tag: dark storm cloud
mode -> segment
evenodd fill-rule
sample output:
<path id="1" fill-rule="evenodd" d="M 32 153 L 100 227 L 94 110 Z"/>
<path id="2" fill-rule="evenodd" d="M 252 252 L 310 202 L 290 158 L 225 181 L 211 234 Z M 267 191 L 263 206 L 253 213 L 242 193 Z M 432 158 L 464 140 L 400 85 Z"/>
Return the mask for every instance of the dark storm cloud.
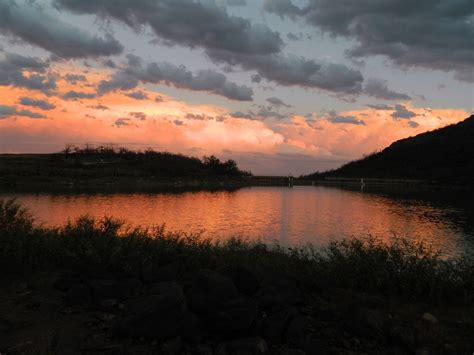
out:
<path id="1" fill-rule="evenodd" d="M 255 115 L 254 114 L 250 112 L 251 113 L 246 113 L 239 111 L 235 111 L 237 112 L 230 113 L 230 116 L 234 118 L 252 119 L 255 119 Z"/>
<path id="2" fill-rule="evenodd" d="M 63 22 L 58 18 L 48 13 L 39 5 L 31 2 L 27 4 L 18 2 L 14 0 L 0 0 L 0 33 L 19 39 L 30 44 L 44 49 L 62 58 L 76 58 L 94 56 L 107 56 L 121 53 L 123 48 L 118 41 L 108 34 L 103 37 L 94 36 L 89 33 L 71 25 Z"/>
<path id="3" fill-rule="evenodd" d="M 361 120 L 354 116 L 345 116 L 337 114 L 335 111 L 330 111 L 328 114 L 327 120 L 332 123 L 335 124 L 345 124 L 362 125 L 366 125 L 365 121 Z"/>
<path id="4" fill-rule="evenodd" d="M 112 68 L 116 68 L 117 66 L 114 61 L 110 60 L 112 59 L 106 59 L 108 60 L 104 60 L 103 63 L 106 67 Z"/>
<path id="5" fill-rule="evenodd" d="M 270 81 L 273 81 L 281 85 L 323 89 L 339 93 L 352 94 L 361 94 L 363 77 L 361 73 L 342 64 L 338 64 L 306 59 L 302 57 L 278 55 L 248 55 L 217 50 L 209 50 L 208 54 L 214 61 L 232 65 L 240 65 L 243 69 L 250 70 L 256 70 L 260 76 Z"/>
<path id="6" fill-rule="evenodd" d="M 43 110 L 51 110 L 57 107 L 53 104 L 45 100 L 39 100 L 33 99 L 26 97 L 21 97 L 19 101 L 20 104 L 26 106 L 30 106 L 39 108 Z"/>
<path id="7" fill-rule="evenodd" d="M 246 119 L 253 120 L 264 120 L 269 118 L 274 119 L 281 120 L 286 118 L 287 116 L 284 115 L 272 110 L 271 107 L 267 107 L 260 105 L 255 105 L 258 107 L 258 111 L 255 112 L 251 110 L 249 110 L 246 112 L 237 111 L 229 114 L 231 117 L 236 118 Z"/>
<path id="8" fill-rule="evenodd" d="M 247 0 L 227 0 L 226 3 L 229 6 L 245 6 L 247 4 Z"/>
<path id="9" fill-rule="evenodd" d="M 187 113 L 185 116 L 186 119 L 195 120 L 211 120 L 214 118 L 211 116 L 203 114 L 199 114 Z"/>
<path id="10" fill-rule="evenodd" d="M 149 98 L 146 93 L 145 93 L 142 91 L 134 91 L 134 92 L 126 94 L 125 95 L 131 98 L 138 100 L 145 100 Z"/>
<path id="11" fill-rule="evenodd" d="M 149 25 L 157 35 L 165 40 L 191 47 L 200 46 L 206 48 L 217 48 L 242 53 L 251 53 L 266 54 L 279 52 L 283 43 L 278 33 L 270 30 L 266 25 L 256 25 L 245 19 L 227 14 L 224 8 L 218 6 L 212 1 L 203 2 L 186 0 L 158 0 L 154 1 L 146 0 L 123 1 L 95 0 L 56 0 L 55 3 L 58 7 L 78 13 L 94 14 L 116 19 L 136 29 L 140 29 L 144 25 Z"/>
<path id="12" fill-rule="evenodd" d="M 46 94 L 50 95 L 52 90 L 56 89 L 56 77 L 48 73 L 49 64 L 37 58 L 9 53 L 3 53 L 4 58 L 0 60 L 0 86 L 10 86 L 26 88 L 28 89 L 41 91 Z M 25 75 L 25 71 L 30 74 Z"/>
<path id="13" fill-rule="evenodd" d="M 101 104 L 97 104 L 97 105 L 86 106 L 89 108 L 93 108 L 92 109 L 105 111 L 106 110 L 110 110 L 110 108 L 106 106 Z"/>
<path id="14" fill-rule="evenodd" d="M 395 119 L 410 119 L 416 116 L 416 113 L 408 110 L 404 105 L 397 104 L 396 106 L 395 104 L 395 111 L 390 115 Z"/>
<path id="15" fill-rule="evenodd" d="M 97 94 L 93 93 L 80 92 L 72 90 L 62 96 L 63 99 L 68 100 L 73 100 L 88 99 L 92 99 L 97 97 Z"/>
<path id="16" fill-rule="evenodd" d="M 287 34 L 287 38 L 292 41 L 297 41 L 302 39 L 302 36 L 299 34 L 295 34 L 290 32 L 290 33 Z"/>
<path id="17" fill-rule="evenodd" d="M 297 16 L 304 14 L 304 10 L 296 6 L 289 0 L 264 0 L 263 7 L 265 11 L 279 15 L 281 17 L 289 17 L 294 19 Z"/>
<path id="18" fill-rule="evenodd" d="M 262 78 L 259 74 L 255 74 L 251 76 L 251 79 L 253 83 L 260 83 L 262 79 Z"/>
<path id="19" fill-rule="evenodd" d="M 118 118 L 114 123 L 114 125 L 118 127 L 125 126 L 129 126 L 130 124 L 130 119 L 128 118 Z"/>
<path id="20" fill-rule="evenodd" d="M 87 80 L 86 76 L 78 74 L 68 74 L 64 76 L 64 79 L 68 82 L 74 85 L 78 83 L 79 82 L 83 82 Z"/>
<path id="21" fill-rule="evenodd" d="M 381 80 L 377 79 L 368 79 L 365 83 L 363 91 L 366 95 L 379 99 L 392 100 L 409 100 L 412 98 L 405 94 L 396 92 L 388 88 L 386 81 Z"/>
<path id="22" fill-rule="evenodd" d="M 25 117 L 36 119 L 42 118 L 46 118 L 47 117 L 43 115 L 38 113 L 27 110 L 19 110 L 15 107 L 13 106 L 1 105 L 0 103 L 0 119 L 5 119 L 11 117 L 16 117 L 20 116 Z"/>
<path id="23" fill-rule="evenodd" d="M 154 31 L 156 35 L 168 43 L 175 43 L 191 47 L 201 46 L 212 61 L 226 66 L 237 65 L 246 70 L 256 70 L 259 76 L 254 78 L 264 78 L 282 85 L 316 88 L 347 94 L 360 94 L 363 77 L 360 72 L 343 65 L 316 61 L 298 57 L 282 55 L 283 42 L 278 33 L 271 30 L 265 25 L 253 24 L 246 19 L 229 15 L 223 7 L 218 7 L 213 0 L 204 1 L 180 0 L 149 0 L 123 1 L 119 3 L 106 0 L 55 0 L 56 6 L 78 13 L 84 13 L 117 19 L 138 30 L 147 23 Z M 288 6 L 288 1 L 278 1 L 274 7 L 288 12 L 289 14 L 299 12 Z M 236 98 L 240 100 L 249 100 L 249 88 L 244 98 Z M 214 74 L 214 80 L 222 81 Z M 234 91 L 238 88 L 234 87 L 227 90 Z M 124 81 L 122 76 L 116 81 Z M 209 77 L 203 73 L 203 77 Z"/>
<path id="24" fill-rule="evenodd" d="M 278 107 L 282 107 L 291 108 L 292 106 L 287 104 L 280 99 L 276 97 L 270 97 L 265 100 L 271 104 L 271 105 L 280 108 Z"/>
<path id="25" fill-rule="evenodd" d="M 129 115 L 135 118 L 139 119 L 143 121 L 144 120 L 146 120 L 147 116 L 144 112 L 130 112 Z"/>
<path id="26" fill-rule="evenodd" d="M 383 104 L 368 104 L 367 106 L 370 108 L 377 110 L 394 110 L 394 108 L 392 106 Z"/>
<path id="27" fill-rule="evenodd" d="M 330 34 L 341 36 L 357 41 L 357 45 L 347 52 L 348 56 L 355 58 L 377 55 L 385 55 L 400 66 L 416 66 L 447 71 L 453 70 L 457 79 L 467 81 L 473 81 L 474 48 L 472 38 L 474 38 L 474 7 L 471 0 L 457 0 L 453 1 L 439 0 L 390 0 L 368 1 L 338 0 L 336 5 L 333 0 L 308 0 L 308 3 L 299 15 L 304 16 L 307 22 Z M 290 0 L 275 2 L 284 4 L 279 6 L 266 6 L 265 10 L 275 13 L 281 16 L 295 17 L 298 13 L 290 3 Z"/>
<path id="28" fill-rule="evenodd" d="M 244 86 L 240 86 L 232 82 L 228 81 L 225 75 L 211 70 L 202 70 L 194 74 L 182 65 L 178 66 L 167 62 L 162 62 L 158 63 L 154 62 L 146 64 L 139 58 L 133 55 L 128 55 L 128 66 L 116 72 L 110 79 L 100 82 L 98 92 L 102 94 L 112 91 L 119 90 L 129 90 L 135 88 L 139 82 L 157 84 L 162 83 L 180 88 L 198 91 L 204 91 L 223 96 L 233 100 L 246 101 L 252 101 L 253 91 L 250 87 Z"/>

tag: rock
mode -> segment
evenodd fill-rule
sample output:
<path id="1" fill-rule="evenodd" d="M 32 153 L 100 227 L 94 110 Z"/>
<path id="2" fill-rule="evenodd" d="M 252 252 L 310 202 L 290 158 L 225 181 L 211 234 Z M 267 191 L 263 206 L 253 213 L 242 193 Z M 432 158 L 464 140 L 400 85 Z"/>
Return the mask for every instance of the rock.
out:
<path id="1" fill-rule="evenodd" d="M 135 278 L 127 278 L 119 281 L 120 297 L 122 299 L 127 299 L 135 297 L 137 297 L 140 293 L 142 286 L 142 284 L 140 280 Z"/>
<path id="2" fill-rule="evenodd" d="M 24 354 L 26 353 L 33 352 L 35 347 L 32 341 L 23 341 L 9 347 L 7 350 L 7 354 Z"/>
<path id="3" fill-rule="evenodd" d="M 177 337 L 169 340 L 165 342 L 162 346 L 162 354 L 167 355 L 171 355 L 182 354 L 183 352 L 183 343 L 181 337 Z"/>
<path id="4" fill-rule="evenodd" d="M 275 354 L 278 355 L 306 355 L 306 351 L 305 353 L 303 350 L 285 347 L 283 347 L 275 351 Z"/>
<path id="5" fill-rule="evenodd" d="M 173 308 L 154 312 L 143 315 L 133 315 L 126 317 L 119 322 L 114 329 L 114 333 L 118 336 L 123 336 L 135 338 L 144 338 L 158 340 L 164 340 L 180 336 L 192 339 L 198 339 L 200 332 L 198 320 L 191 312 L 177 308 Z"/>
<path id="6" fill-rule="evenodd" d="M 114 329 L 114 333 L 119 336 L 124 336 L 136 338 L 145 338 L 159 340 L 164 340 L 180 336 L 184 337 L 187 339 L 198 340 L 200 336 L 200 326 L 199 321 L 195 315 L 186 309 L 185 298 L 181 287 L 175 283 L 162 283 L 160 293 L 145 296 L 129 301 L 125 303 L 125 314 L 123 318 L 119 320 Z"/>
<path id="7" fill-rule="evenodd" d="M 70 304 L 75 305 L 79 305 L 90 304 L 92 301 L 92 294 L 91 290 L 88 285 L 80 284 L 73 284 L 67 292 L 66 297 L 67 300 Z"/>
<path id="8" fill-rule="evenodd" d="M 308 322 L 305 316 L 299 315 L 291 319 L 287 327 L 285 337 L 288 343 L 292 345 L 303 346 L 308 334 Z"/>
<path id="9" fill-rule="evenodd" d="M 215 352 L 216 355 L 254 355 L 263 354 L 267 352 L 268 348 L 267 344 L 263 338 L 257 337 L 246 337 L 244 338 L 236 339 L 228 342 L 219 344 Z"/>
<path id="10" fill-rule="evenodd" d="M 280 311 L 276 313 L 265 318 L 263 322 L 261 331 L 264 338 L 273 343 L 280 343 L 282 342 L 288 325 L 293 318 L 298 316 L 298 311 L 293 307 Z"/>
<path id="11" fill-rule="evenodd" d="M 292 306 L 301 303 L 302 298 L 300 293 L 296 286 L 287 287 L 271 285 L 261 289 L 255 296 L 256 299 L 259 306 L 268 311 L 272 313 Z"/>
<path id="12" fill-rule="evenodd" d="M 0 334 L 6 333 L 10 331 L 13 327 L 13 323 L 10 321 L 6 319 L 0 318 Z"/>
<path id="13" fill-rule="evenodd" d="M 98 280 L 93 280 L 89 282 L 90 287 L 92 291 L 93 301 L 98 305 L 105 300 L 113 299 L 117 299 L 121 298 L 121 289 L 119 285 L 116 281 L 108 279 L 100 279 Z"/>
<path id="14" fill-rule="evenodd" d="M 434 324 L 438 323 L 438 320 L 435 316 L 430 313 L 424 313 L 422 317 L 423 320 L 428 322 Z"/>
<path id="15" fill-rule="evenodd" d="M 252 326 L 257 316 L 258 312 L 256 303 L 249 299 L 241 298 L 239 299 L 229 300 L 215 309 L 209 311 L 207 315 L 203 317 L 213 334 L 223 334 L 227 335 L 242 334 L 249 334 Z"/>
<path id="16" fill-rule="evenodd" d="M 395 345 L 399 345 L 404 349 L 410 352 L 415 352 L 417 343 L 416 335 L 414 330 L 407 327 L 399 326 L 395 326 L 390 332 L 390 336 L 391 340 Z"/>
<path id="17" fill-rule="evenodd" d="M 150 269 L 152 268 L 143 270 L 141 275 L 143 282 L 148 283 L 168 281 L 176 281 L 180 273 L 181 265 L 179 262 L 172 262 L 162 266 L 156 270 Z"/>
<path id="18" fill-rule="evenodd" d="M 185 309 L 185 297 L 181 286 L 172 282 L 166 283 L 156 284 L 156 288 L 154 293 L 135 299 L 125 302 L 125 308 L 129 314 L 143 315 L 171 308 Z"/>
<path id="19" fill-rule="evenodd" d="M 106 309 L 110 309 L 115 307 L 118 306 L 118 300 L 116 299 L 110 299 L 106 300 L 102 301 L 101 300 L 100 307 Z"/>
<path id="20" fill-rule="evenodd" d="M 78 284 L 81 283 L 79 277 L 78 277 L 74 274 L 70 272 L 65 272 L 53 283 L 53 287 L 60 291 L 65 292 L 69 290 L 74 284 Z"/>
<path id="21" fill-rule="evenodd" d="M 381 339 L 385 336 L 387 328 L 388 322 L 388 318 L 384 316 L 384 314 L 379 311 L 365 308 L 358 308 L 350 314 L 346 322 L 347 327 L 355 334 L 366 338 Z"/>
<path id="22" fill-rule="evenodd" d="M 230 279 L 212 271 L 207 270 L 203 270 L 198 272 L 187 294 L 188 302 L 192 310 L 199 314 L 204 314 L 209 312 L 229 301 L 240 297 L 240 295 L 236 288 Z"/>
<path id="23" fill-rule="evenodd" d="M 192 354 L 201 355 L 214 355 L 214 353 L 213 349 L 210 345 L 204 344 L 197 344 L 193 349 Z"/>
<path id="24" fill-rule="evenodd" d="M 250 296 L 254 295 L 260 286 L 258 279 L 255 274 L 246 267 L 241 265 L 225 266 L 221 271 L 222 274 L 230 278 L 239 291 L 246 295 Z"/>

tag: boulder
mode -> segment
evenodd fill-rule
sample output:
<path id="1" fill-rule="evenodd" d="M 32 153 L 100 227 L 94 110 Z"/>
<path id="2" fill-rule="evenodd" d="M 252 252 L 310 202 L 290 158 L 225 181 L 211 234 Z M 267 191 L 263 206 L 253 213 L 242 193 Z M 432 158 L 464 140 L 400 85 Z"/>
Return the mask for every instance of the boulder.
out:
<path id="1" fill-rule="evenodd" d="M 402 348 L 406 351 L 413 353 L 416 349 L 417 343 L 416 334 L 415 330 L 405 326 L 396 326 L 391 329 L 390 334 L 390 339 L 393 344 Z"/>
<path id="2" fill-rule="evenodd" d="M 119 281 L 120 297 L 122 299 L 127 299 L 131 298 L 136 297 L 139 295 L 142 288 L 142 284 L 140 280 L 136 278 L 126 278 Z"/>
<path id="3" fill-rule="evenodd" d="M 221 271 L 222 274 L 230 278 L 239 291 L 248 296 L 254 295 L 259 288 L 260 284 L 258 279 L 256 275 L 248 268 L 242 265 L 232 265 L 224 267 Z"/>
<path id="4" fill-rule="evenodd" d="M 65 292 L 69 290 L 74 284 L 78 284 L 82 282 L 81 281 L 79 277 L 75 274 L 71 272 L 65 272 L 55 280 L 53 284 L 53 287 L 60 291 Z"/>
<path id="5" fill-rule="evenodd" d="M 254 296 L 258 304 L 261 308 L 270 312 L 271 313 L 288 308 L 292 306 L 300 304 L 302 300 L 301 292 L 294 286 L 287 286 L 271 285 L 263 288 Z"/>
<path id="6" fill-rule="evenodd" d="M 200 326 L 198 318 L 186 308 L 185 299 L 182 289 L 177 283 L 168 282 L 157 285 L 155 293 L 125 302 L 125 315 L 119 320 L 114 329 L 114 333 L 119 336 L 123 336 L 135 338 L 145 338 L 157 340 L 165 340 L 181 336 L 186 339 L 199 340 L 200 334 Z"/>
<path id="7" fill-rule="evenodd" d="M 121 299 L 122 297 L 121 292 L 121 288 L 118 282 L 113 280 L 107 279 L 98 279 L 94 280 L 90 280 L 89 284 L 92 292 L 93 302 L 99 306 L 103 301 L 111 299 Z"/>
<path id="8" fill-rule="evenodd" d="M 196 275 L 187 293 L 188 304 L 192 310 L 199 314 L 206 314 L 226 303 L 241 296 L 236 288 L 230 279 L 215 272 L 208 270 L 201 270 Z"/>
<path id="9" fill-rule="evenodd" d="M 139 315 L 144 315 L 165 310 L 172 308 L 182 309 L 186 308 L 185 301 L 185 297 L 181 286 L 173 282 L 167 282 L 163 283 L 155 284 L 155 288 L 154 293 L 124 302 L 126 312 L 130 314 Z"/>
<path id="10" fill-rule="evenodd" d="M 438 323 L 438 319 L 435 316 L 430 313 L 424 313 L 422 317 L 423 320 L 432 324 L 434 324 Z"/>
<path id="11" fill-rule="evenodd" d="M 298 312 L 295 307 L 291 307 L 273 314 L 266 317 L 263 320 L 261 328 L 261 333 L 267 340 L 277 344 L 283 342 L 286 330 L 290 322 L 293 318 L 298 316 Z"/>
<path id="12" fill-rule="evenodd" d="M 308 335 L 308 320 L 302 315 L 298 315 L 292 318 L 289 322 L 286 330 L 285 335 L 286 340 L 289 344 L 299 346 L 303 346 Z"/>
<path id="13" fill-rule="evenodd" d="M 209 311 L 208 314 L 202 317 L 206 323 L 210 331 L 214 334 L 230 335 L 239 334 L 246 335 L 251 333 L 251 328 L 258 314 L 258 309 L 256 303 L 249 299 L 244 298 L 240 298 L 227 301 L 214 309 Z"/>
<path id="14" fill-rule="evenodd" d="M 216 349 L 215 354 L 218 355 L 254 355 L 263 354 L 268 352 L 268 348 L 267 344 L 263 338 L 257 337 L 247 337 L 243 338 L 237 339 L 231 341 L 219 344 Z"/>
<path id="15" fill-rule="evenodd" d="M 354 334 L 358 335 L 365 338 L 379 339 L 383 339 L 387 332 L 389 322 L 387 317 L 381 311 L 364 308 L 358 308 L 350 312 L 346 320 L 347 328 Z"/>
<path id="16" fill-rule="evenodd" d="M 80 284 L 73 284 L 69 289 L 66 294 L 66 300 L 72 305 L 79 305 L 90 304 L 92 301 L 92 292 L 89 286 L 88 285 Z"/>
<path id="17" fill-rule="evenodd" d="M 178 262 L 172 262 L 162 266 L 157 269 L 149 268 L 142 271 L 141 275 L 143 282 L 148 283 L 160 282 L 169 281 L 176 281 L 180 272 L 181 268 L 181 264 Z"/>

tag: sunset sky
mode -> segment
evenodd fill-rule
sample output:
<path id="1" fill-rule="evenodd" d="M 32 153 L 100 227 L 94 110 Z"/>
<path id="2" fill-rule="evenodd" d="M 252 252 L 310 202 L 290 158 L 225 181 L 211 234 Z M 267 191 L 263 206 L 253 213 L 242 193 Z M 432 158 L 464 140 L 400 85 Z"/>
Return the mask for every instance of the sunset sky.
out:
<path id="1" fill-rule="evenodd" d="M 474 9 L 470 0 L 164 0 L 0 0 L 0 153 L 42 153 L 59 151 L 67 144 L 114 144 L 135 149 L 150 148 L 200 157 L 213 154 L 223 159 L 235 159 L 242 168 L 257 174 L 302 174 L 329 169 L 383 148 L 396 140 L 463 120 L 472 113 L 474 100 Z"/>

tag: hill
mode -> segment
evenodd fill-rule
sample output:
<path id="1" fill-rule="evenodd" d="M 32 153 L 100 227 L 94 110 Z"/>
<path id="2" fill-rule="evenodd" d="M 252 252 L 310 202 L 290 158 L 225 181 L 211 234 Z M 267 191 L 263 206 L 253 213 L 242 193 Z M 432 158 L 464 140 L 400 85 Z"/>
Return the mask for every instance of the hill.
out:
<path id="1" fill-rule="evenodd" d="M 164 152 L 157 152 L 152 150 L 140 151 L 134 151 L 123 148 L 101 146 L 96 148 L 88 147 L 84 148 L 74 147 L 68 147 L 61 152 L 52 154 L 8 154 L 0 155 L 0 187 L 13 186 L 41 186 L 54 185 L 59 186 L 66 185 L 83 186 L 128 185 L 138 183 L 145 185 L 152 185 L 156 183 L 173 183 L 177 181 L 220 181 L 232 179 L 239 179 L 250 174 L 239 169 L 233 160 L 221 161 L 214 156 L 206 157 L 202 159 Z"/>
<path id="2" fill-rule="evenodd" d="M 335 170 L 312 174 L 306 177 L 314 179 L 330 177 L 369 178 L 410 179 L 430 180 L 444 183 L 473 184 L 474 178 L 474 115 L 463 121 L 446 127 L 420 134 L 416 136 L 396 141 L 382 151 L 368 156 L 356 161 L 350 162 Z"/>

